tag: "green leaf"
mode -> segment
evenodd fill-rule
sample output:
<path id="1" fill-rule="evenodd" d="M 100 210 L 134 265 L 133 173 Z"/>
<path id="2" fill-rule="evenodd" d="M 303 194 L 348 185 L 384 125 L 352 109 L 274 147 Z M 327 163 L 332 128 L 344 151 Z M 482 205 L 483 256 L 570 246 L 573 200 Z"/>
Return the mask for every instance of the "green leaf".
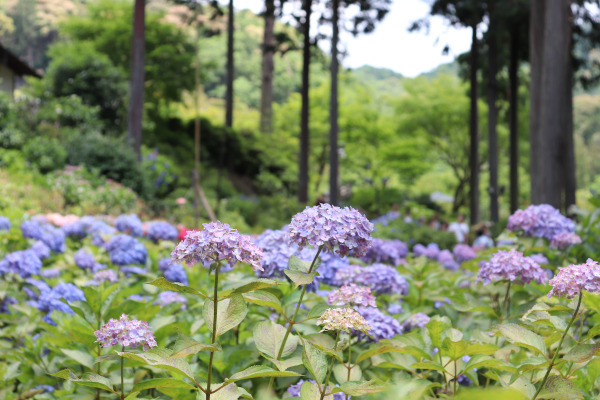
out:
<path id="1" fill-rule="evenodd" d="M 241 294 L 279 285 L 279 282 L 269 279 L 260 278 L 258 279 L 247 279 L 242 281 L 236 282 L 235 286 L 228 289 L 219 294 L 220 297 L 230 297 L 236 294 Z"/>
<path id="2" fill-rule="evenodd" d="M 316 383 L 314 383 L 306 381 L 302 384 L 300 392 L 300 396 L 301 400 L 320 400 L 320 392 L 318 387 Z"/>
<path id="3" fill-rule="evenodd" d="M 238 400 L 241 395 L 238 387 L 234 383 L 230 383 L 215 393 L 211 394 L 211 400 Z M 217 387 L 219 386 L 214 386 Z"/>
<path id="4" fill-rule="evenodd" d="M 67 349 L 61 349 L 61 352 L 71 359 L 86 367 L 90 369 L 94 368 L 93 363 L 94 365 L 94 357 L 89 353 L 77 350 Z"/>
<path id="5" fill-rule="evenodd" d="M 564 355 L 563 359 L 577 363 L 588 362 L 593 356 L 597 355 L 598 351 L 600 348 L 600 344 L 580 344 L 573 347 Z"/>
<path id="6" fill-rule="evenodd" d="M 508 324 L 497 325 L 498 332 L 515 344 L 527 348 L 543 355 L 547 355 L 546 345 L 541 336 L 523 327 L 516 324 L 508 323 Z"/>
<path id="7" fill-rule="evenodd" d="M 134 385 L 131 393 L 138 392 L 149 389 L 154 388 L 174 388 L 191 389 L 189 390 L 197 389 L 196 387 L 182 380 L 171 378 L 157 378 L 155 379 L 151 379 L 140 382 Z"/>
<path id="8" fill-rule="evenodd" d="M 338 359 L 341 362 L 343 362 L 342 358 L 343 356 L 340 350 L 335 351 L 335 340 L 331 336 L 321 333 L 317 333 L 305 336 L 304 338 L 319 350 Z"/>
<path id="9" fill-rule="evenodd" d="M 306 285 L 312 283 L 314 279 L 318 274 L 317 272 L 305 273 L 298 271 L 284 270 L 285 275 L 294 283 L 296 288 L 302 285 Z"/>
<path id="10" fill-rule="evenodd" d="M 119 286 L 115 284 L 116 285 L 111 285 L 107 287 L 104 287 L 101 293 L 102 305 L 100 311 L 100 315 L 104 318 L 106 314 L 111 307 L 115 298 L 120 291 Z"/>
<path id="11" fill-rule="evenodd" d="M 302 357 L 299 355 L 295 355 L 288 359 L 284 360 L 276 360 L 275 358 L 267 357 L 266 358 L 276 366 L 278 370 L 283 371 L 285 371 L 290 368 L 296 366 L 302 365 Z"/>
<path id="12" fill-rule="evenodd" d="M 89 286 L 83 286 L 82 289 L 85 295 L 86 300 L 94 314 L 97 315 L 100 313 L 102 306 L 101 296 L 97 288 Z"/>
<path id="13" fill-rule="evenodd" d="M 304 348 L 302 357 L 304 365 L 307 369 L 313 376 L 318 383 L 323 383 L 328 368 L 327 363 L 326 356 L 314 346 L 308 342 L 304 342 Z"/>
<path id="14" fill-rule="evenodd" d="M 380 392 L 384 390 L 387 386 L 382 385 L 380 381 L 376 380 L 372 380 L 365 382 L 357 382 L 351 381 L 340 384 L 340 388 L 336 387 L 331 390 L 331 394 L 342 392 L 351 396 L 362 396 L 368 394 L 372 394 Z"/>
<path id="15" fill-rule="evenodd" d="M 225 381 L 228 382 L 234 382 L 246 379 L 249 379 L 265 377 L 289 377 L 300 376 L 302 375 L 294 372 L 287 371 L 278 371 L 266 366 L 259 365 L 255 365 L 248 368 L 244 370 L 234 374 Z"/>
<path id="16" fill-rule="evenodd" d="M 113 361 L 120 360 L 120 358 L 118 355 L 114 354 L 107 354 L 96 357 L 94 363 L 100 363 L 106 361 Z"/>
<path id="17" fill-rule="evenodd" d="M 419 369 L 434 370 L 445 373 L 447 371 L 440 364 L 433 362 L 419 362 L 411 365 L 411 368 L 415 369 Z"/>
<path id="18" fill-rule="evenodd" d="M 298 271 L 304 273 L 308 273 L 308 272 L 313 261 L 304 261 L 299 259 L 296 255 L 292 255 L 288 262 L 288 269 L 292 271 Z M 316 271 L 320 265 L 321 261 L 320 259 L 317 259 L 313 268 L 313 271 Z"/>
<path id="19" fill-rule="evenodd" d="M 162 289 L 172 291 L 176 291 L 176 292 L 193 294 L 202 297 L 206 299 L 210 299 L 208 296 L 200 292 L 195 289 L 185 286 L 179 283 L 175 283 L 169 281 L 163 277 L 160 277 L 151 282 L 145 283 Z"/>
<path id="20" fill-rule="evenodd" d="M 275 294 L 262 290 L 256 290 L 256 291 L 245 293 L 243 295 L 244 299 L 248 302 L 259 305 L 259 306 L 270 307 L 279 312 L 283 314 L 283 309 L 280 301 Z"/>
<path id="21" fill-rule="evenodd" d="M 204 344 L 200 343 L 185 335 L 180 333 L 177 340 L 172 348 L 173 352 L 170 357 L 177 358 L 195 354 L 201 351 L 209 351 L 213 352 L 222 350 L 220 345 L 218 343 L 212 344 Z"/>
<path id="22" fill-rule="evenodd" d="M 168 349 L 155 348 L 143 353 L 117 352 L 119 356 L 131 359 L 147 365 L 153 366 L 162 369 L 184 376 L 194 381 L 190 366 L 183 358 L 177 358 L 171 357 L 172 351 Z"/>
<path id="23" fill-rule="evenodd" d="M 500 360 L 483 355 L 477 355 L 472 357 L 464 368 L 464 373 L 474 369 L 479 369 L 484 368 L 502 370 L 507 371 L 512 373 L 516 371 L 516 368 L 507 364 Z"/>
<path id="24" fill-rule="evenodd" d="M 277 358 L 280 348 L 281 343 L 283 343 L 283 339 L 287 330 L 286 328 L 269 320 L 256 323 L 253 333 L 254 341 L 257 348 L 260 352 L 272 358 Z M 298 337 L 290 333 L 282 353 L 281 357 L 285 357 L 293 353 L 297 346 L 298 342 Z"/>
<path id="25" fill-rule="evenodd" d="M 303 322 L 308 320 L 317 318 L 321 317 L 324 312 L 328 309 L 333 308 L 340 308 L 337 306 L 328 305 L 326 302 L 322 302 L 315 305 L 309 310 L 304 319 Z"/>
<path id="26" fill-rule="evenodd" d="M 345 365 L 340 364 L 336 364 L 333 368 L 333 372 L 336 380 L 339 384 L 350 381 L 358 381 L 362 379 L 362 371 L 358 365 L 355 365 L 350 371 L 350 377 L 348 377 L 348 370 Z"/>
<path id="27" fill-rule="evenodd" d="M 56 377 L 70 381 L 79 385 L 91 387 L 109 391 L 113 393 L 117 394 L 113 389 L 110 380 L 94 373 L 87 373 L 80 379 L 73 373 L 69 369 L 65 369 L 50 375 Z"/>
<path id="28" fill-rule="evenodd" d="M 401 349 L 391 344 L 380 344 L 376 346 L 359 354 L 355 362 L 357 364 L 376 355 L 392 352 L 400 352 Z"/>
<path id="29" fill-rule="evenodd" d="M 454 361 L 459 359 L 467 354 L 468 343 L 464 340 L 452 341 L 449 337 L 445 337 L 443 341 L 442 346 L 442 354 L 448 357 Z"/>
<path id="30" fill-rule="evenodd" d="M 237 294 L 218 302 L 217 311 L 216 336 L 219 336 L 240 324 L 246 316 L 248 309 L 244 299 L 241 295 Z M 203 315 L 207 326 L 211 332 L 213 327 L 214 309 L 214 302 L 210 299 L 205 301 L 203 309 Z"/>
<path id="31" fill-rule="evenodd" d="M 442 336 L 445 331 L 451 328 L 451 323 L 448 317 L 433 316 L 426 325 L 426 327 L 434 347 L 441 348 L 442 346 Z"/>
<path id="32" fill-rule="evenodd" d="M 537 397 L 540 399 L 557 399 L 561 400 L 576 399 L 583 399 L 583 393 L 574 383 L 558 375 L 551 375 L 548 379 Z"/>

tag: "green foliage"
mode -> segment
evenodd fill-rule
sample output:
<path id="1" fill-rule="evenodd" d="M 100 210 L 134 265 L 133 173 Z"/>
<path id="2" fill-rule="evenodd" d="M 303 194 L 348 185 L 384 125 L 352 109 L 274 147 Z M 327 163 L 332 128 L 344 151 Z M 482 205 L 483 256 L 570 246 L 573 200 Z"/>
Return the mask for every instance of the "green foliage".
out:
<path id="1" fill-rule="evenodd" d="M 456 236 L 452 233 L 448 232 L 415 223 L 406 224 L 400 218 L 391 221 L 385 226 L 378 224 L 374 236 L 391 239 L 399 239 L 407 243 L 420 243 L 426 245 L 430 243 L 437 243 L 443 249 L 452 249 L 456 243 Z"/>
<path id="2" fill-rule="evenodd" d="M 61 143 L 56 138 L 38 137 L 31 140 L 25 145 L 23 150 L 26 160 L 43 173 L 47 173 L 64 167 L 67 159 L 67 152 Z"/>

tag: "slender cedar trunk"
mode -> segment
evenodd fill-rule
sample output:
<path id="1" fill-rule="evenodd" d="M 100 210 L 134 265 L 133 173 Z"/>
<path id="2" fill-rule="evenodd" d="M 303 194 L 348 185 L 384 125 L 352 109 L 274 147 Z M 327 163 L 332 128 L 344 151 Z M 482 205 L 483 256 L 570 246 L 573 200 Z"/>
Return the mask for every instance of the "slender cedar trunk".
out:
<path id="1" fill-rule="evenodd" d="M 310 21 L 312 9 L 312 0 L 303 0 L 303 9 L 305 16 L 303 27 L 303 61 L 302 80 L 301 95 L 302 99 L 301 112 L 300 135 L 299 181 L 298 192 L 298 201 L 301 203 L 308 203 L 308 191 L 309 175 L 308 171 L 309 155 L 309 87 L 310 65 Z"/>
<path id="2" fill-rule="evenodd" d="M 272 133 L 272 112 L 273 90 L 273 78 L 274 64 L 273 60 L 275 48 L 274 23 L 275 21 L 275 0 L 265 0 L 265 12 L 264 17 L 265 21 L 263 43 L 262 74 L 260 120 L 260 128 L 261 132 Z"/>
<path id="3" fill-rule="evenodd" d="M 509 117 L 510 143 L 509 147 L 510 157 L 510 211 L 512 215 L 519 207 L 519 154 L 518 121 L 518 57 L 519 35 L 519 27 L 517 26 L 511 31 L 510 44 L 509 81 L 510 92 L 509 97 Z"/>
<path id="4" fill-rule="evenodd" d="M 530 69 L 531 73 L 530 82 L 530 177 L 531 203 L 536 204 L 543 202 L 543 197 L 541 196 L 542 184 L 540 177 L 543 172 L 541 164 L 541 160 L 543 156 L 543 147 L 544 139 L 540 130 L 542 86 L 542 67 L 543 59 L 545 14 L 546 0 L 531 0 L 530 7 Z"/>
<path id="5" fill-rule="evenodd" d="M 469 160 L 470 168 L 470 224 L 476 224 L 479 220 L 479 142 L 478 119 L 478 108 L 477 104 L 478 98 L 477 73 L 478 69 L 478 56 L 477 23 L 473 23 L 472 28 L 472 40 L 470 64 L 470 121 L 469 125 L 470 143 L 470 156 Z"/>
<path id="6" fill-rule="evenodd" d="M 141 159 L 142 126 L 144 89 L 145 73 L 144 69 L 145 59 L 145 0 L 135 0 L 134 8 L 133 25 L 131 63 L 130 94 L 130 99 L 128 113 L 128 136 L 131 144 L 138 158 Z"/>
<path id="7" fill-rule="evenodd" d="M 228 127 L 232 127 L 233 113 L 233 91 L 234 69 L 234 57 L 233 53 L 234 49 L 234 13 L 233 0 L 229 0 L 228 10 L 227 41 L 227 62 L 226 69 L 227 73 L 226 84 L 226 104 L 225 125 Z"/>
<path id="8" fill-rule="evenodd" d="M 565 90 L 565 94 L 563 98 L 565 99 L 566 127 L 564 131 L 565 136 L 564 143 L 564 149 L 565 163 L 564 167 L 565 173 L 565 184 L 564 188 L 565 194 L 565 212 L 572 205 L 576 205 L 576 179 L 575 156 L 573 133 L 573 67 L 571 54 L 573 45 L 572 40 L 572 16 L 570 6 L 570 1 L 568 1 L 564 11 L 567 15 L 568 21 L 568 56 L 569 62 L 567 66 Z"/>
<path id="9" fill-rule="evenodd" d="M 494 223 L 498 222 L 499 218 L 498 191 L 498 159 L 497 136 L 497 109 L 496 105 L 497 89 L 496 73 L 497 73 L 496 47 L 495 24 L 493 10 L 490 10 L 490 17 L 488 42 L 488 85 L 487 89 L 488 115 L 488 139 L 489 175 L 489 186 L 488 190 L 490 197 L 490 220 Z"/>
<path id="10" fill-rule="evenodd" d="M 330 204 L 334 205 L 338 205 L 339 201 L 339 179 L 338 174 L 339 172 L 338 147 L 338 58 L 339 26 L 339 0 L 332 0 L 332 25 L 333 31 L 331 45 L 331 64 L 330 68 L 331 82 L 330 109 Z"/>

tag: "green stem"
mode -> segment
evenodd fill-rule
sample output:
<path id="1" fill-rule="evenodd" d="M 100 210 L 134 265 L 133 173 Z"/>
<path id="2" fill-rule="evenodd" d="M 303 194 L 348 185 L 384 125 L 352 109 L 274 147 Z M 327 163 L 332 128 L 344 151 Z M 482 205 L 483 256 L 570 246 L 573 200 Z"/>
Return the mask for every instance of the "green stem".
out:
<path id="1" fill-rule="evenodd" d="M 457 368 L 457 363 L 455 359 L 454 362 L 454 373 L 453 392 L 453 398 L 455 397 L 457 389 L 457 381 L 458 377 Z"/>
<path id="2" fill-rule="evenodd" d="M 445 368 L 444 369 L 442 372 L 444 378 L 446 391 L 448 390 L 448 380 L 446 375 Z M 441 349 L 438 349 L 438 354 L 440 362 L 440 365 L 444 366 L 443 365 L 443 361 L 441 353 Z"/>
<path id="3" fill-rule="evenodd" d="M 125 398 L 124 393 L 124 357 L 121 357 L 121 367 L 120 365 L 121 373 L 121 399 L 123 399 Z M 124 344 L 122 347 L 122 352 L 124 352 Z"/>
<path id="4" fill-rule="evenodd" d="M 500 310 L 500 322 L 504 321 L 503 320 L 505 306 L 507 309 L 507 314 L 509 314 L 509 311 L 507 305 L 511 287 L 511 281 L 509 281 L 508 284 L 502 307 Z"/>
<path id="5" fill-rule="evenodd" d="M 350 381 L 351 373 L 351 371 L 353 367 L 351 363 L 351 344 L 352 338 L 353 337 L 349 336 L 349 345 L 348 352 L 347 377 L 347 381 Z M 347 394 L 346 393 L 345 398 L 347 400 L 349 400 L 349 395 Z"/>
<path id="6" fill-rule="evenodd" d="M 550 363 L 547 370 L 545 375 L 541 383 L 532 399 L 532 400 L 536 400 L 537 397 L 544 386 L 555 363 L 559 353 L 560 349 L 565 338 L 569 330 L 577 317 L 581 303 L 582 299 L 582 292 L 580 291 L 576 308 L 571 319 L 560 340 L 558 346 Z"/>
<path id="7" fill-rule="evenodd" d="M 331 374 L 335 360 L 336 356 L 332 356 L 331 364 L 330 364 L 323 389 L 321 393 L 320 400 L 323 400 L 327 392 L 329 382 Z M 338 329 L 335 340 L 334 353 L 337 353 L 337 348 L 340 332 Z"/>
<path id="8" fill-rule="evenodd" d="M 217 332 L 216 334 L 217 324 L 218 300 L 218 285 L 219 273 L 221 265 L 219 261 L 215 271 L 215 278 L 213 300 L 214 305 L 213 310 L 212 342 L 213 346 L 216 342 Z M 212 368 L 214 356 L 214 351 L 211 351 L 209 361 L 208 368 L 207 383 L 206 396 L 206 400 L 210 400 L 211 394 L 211 390 Z"/>

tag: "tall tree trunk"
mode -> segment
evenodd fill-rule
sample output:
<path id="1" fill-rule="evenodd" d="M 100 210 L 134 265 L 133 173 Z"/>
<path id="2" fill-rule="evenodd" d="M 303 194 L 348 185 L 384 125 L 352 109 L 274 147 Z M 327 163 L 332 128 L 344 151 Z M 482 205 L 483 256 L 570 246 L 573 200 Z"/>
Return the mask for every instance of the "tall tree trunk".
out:
<path id="1" fill-rule="evenodd" d="M 470 168 L 470 224 L 476 224 L 479 220 L 479 141 L 478 118 L 478 108 L 477 104 L 478 98 L 477 73 L 478 69 L 478 56 L 477 23 L 473 23 L 472 28 L 472 40 L 470 66 L 470 121 L 469 125 L 470 143 L 470 156 L 469 160 Z"/>
<path id="2" fill-rule="evenodd" d="M 510 143 L 509 147 L 510 157 L 510 211 L 512 215 L 519 207 L 519 148 L 518 125 L 518 57 L 519 35 L 519 27 L 514 27 L 511 32 L 510 45 L 509 80 L 510 93 L 509 96 L 509 117 Z"/>
<path id="3" fill-rule="evenodd" d="M 330 73 L 331 79 L 330 112 L 330 204 L 334 205 L 338 205 L 339 201 L 339 184 L 338 135 L 338 56 L 339 28 L 339 0 L 332 0 L 332 26 L 331 57 Z"/>
<path id="4" fill-rule="evenodd" d="M 490 9 L 490 16 L 488 40 L 488 83 L 487 88 L 488 118 L 488 146 L 489 168 L 489 186 L 488 190 L 490 197 L 490 220 L 494 223 L 498 222 L 499 218 L 498 191 L 498 159 L 497 136 L 497 109 L 496 105 L 497 89 L 497 83 L 496 79 L 497 67 L 496 53 L 495 18 L 493 9 Z"/>
<path id="5" fill-rule="evenodd" d="M 138 158 L 141 159 L 142 125 L 144 96 L 145 66 L 145 0 L 135 0 L 133 22 L 131 65 L 130 90 L 130 99 L 128 111 L 128 134 L 130 142 Z"/>
<path id="6" fill-rule="evenodd" d="M 536 204 L 544 202 L 542 195 L 541 197 L 542 183 L 540 176 L 544 173 L 542 165 L 544 138 L 540 129 L 542 93 L 542 71 L 544 47 L 545 43 L 544 38 L 544 32 L 546 8 L 546 0 L 531 0 L 530 7 L 530 69 L 531 73 L 530 82 L 530 178 L 531 203 Z"/>
<path id="7" fill-rule="evenodd" d="M 227 30 L 228 34 L 227 39 L 227 62 L 226 69 L 227 73 L 226 84 L 226 96 L 225 125 L 228 127 L 232 127 L 233 113 L 233 91 L 234 69 L 234 13 L 233 0 L 229 0 L 228 11 L 228 21 Z"/>
<path id="8" fill-rule="evenodd" d="M 568 61 L 566 75 L 565 94 L 563 97 L 566 103 L 564 110 L 566 114 L 566 129 L 564 129 L 564 158 L 565 184 L 564 188 L 565 194 L 564 198 L 565 202 L 565 212 L 571 206 L 576 204 L 576 179 L 575 154 L 573 132 L 573 67 L 571 55 L 573 46 L 572 37 L 572 15 L 570 7 L 570 2 L 568 0 L 563 12 L 567 13 L 568 23 Z"/>
<path id="9" fill-rule="evenodd" d="M 298 201 L 301 203 L 308 203 L 308 193 L 309 175 L 308 171 L 309 155 L 309 88 L 310 66 L 310 21 L 312 9 L 312 0 L 303 0 L 303 10 L 305 15 L 305 19 L 303 25 L 303 60 L 302 81 L 301 94 L 302 100 L 301 111 L 300 134 L 299 180 L 298 189 Z"/>
<path id="10" fill-rule="evenodd" d="M 264 17 L 265 23 L 264 27 L 262 69 L 261 101 L 260 112 L 260 128 L 261 132 L 269 133 L 272 132 L 272 113 L 273 91 L 273 76 L 274 66 L 273 59 L 275 48 L 274 23 L 275 21 L 275 0 L 265 0 L 265 12 Z"/>

